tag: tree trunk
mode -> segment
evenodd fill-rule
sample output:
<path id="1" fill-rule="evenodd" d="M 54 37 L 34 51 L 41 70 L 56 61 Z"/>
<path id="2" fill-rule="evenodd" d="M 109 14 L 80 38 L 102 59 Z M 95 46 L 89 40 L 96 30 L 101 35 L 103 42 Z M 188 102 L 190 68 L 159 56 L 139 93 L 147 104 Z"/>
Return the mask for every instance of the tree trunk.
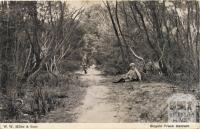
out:
<path id="1" fill-rule="evenodd" d="M 122 43 L 120 39 L 118 31 L 116 25 L 114 21 L 114 19 L 112 15 L 110 6 L 108 1 L 106 1 L 106 6 L 108 10 L 109 14 L 113 27 L 115 34 L 118 40 L 118 43 L 121 51 L 122 57 L 122 61 L 123 59 L 124 64 L 128 64 L 127 63 L 125 59 L 125 56 L 124 51 L 122 45 Z"/>
<path id="2" fill-rule="evenodd" d="M 8 9 L 7 6 L 8 5 L 2 6 L 7 8 L 5 8 L 4 8 L 5 12 L 10 12 L 7 14 L 3 14 L 4 17 L 3 17 L 2 27 L 5 28 L 6 32 L 5 30 L 3 34 L 1 34 L 1 58 L 0 56 L 1 64 L 1 71 L 0 85 L 4 92 L 5 94 L 7 91 L 8 86 L 11 87 L 15 86 L 15 75 L 16 77 L 14 65 L 15 65 L 15 53 L 14 55 L 15 49 L 15 24 L 14 19 L 13 21 L 15 15 L 11 12 L 14 12 L 15 10 L 15 2 L 7 2 L 4 4 L 9 4 L 9 8 Z"/>
<path id="3" fill-rule="evenodd" d="M 116 1 L 115 13 L 117 25 L 119 32 L 120 36 L 121 35 L 123 43 L 124 44 L 126 49 L 125 48 L 126 55 L 127 53 L 127 58 L 126 59 L 129 64 L 131 60 L 130 56 L 130 52 L 129 47 L 123 34 L 119 20 L 118 15 L 118 2 Z"/>
<path id="4" fill-rule="evenodd" d="M 199 57 L 200 59 L 199 48 L 199 23 L 200 25 L 199 18 L 199 10 L 200 12 L 199 7 L 199 3 L 197 2 L 195 2 L 196 8 L 196 25 L 197 29 L 196 42 L 196 54 L 197 68 L 197 81 L 199 84 L 200 87 L 200 64 Z"/>

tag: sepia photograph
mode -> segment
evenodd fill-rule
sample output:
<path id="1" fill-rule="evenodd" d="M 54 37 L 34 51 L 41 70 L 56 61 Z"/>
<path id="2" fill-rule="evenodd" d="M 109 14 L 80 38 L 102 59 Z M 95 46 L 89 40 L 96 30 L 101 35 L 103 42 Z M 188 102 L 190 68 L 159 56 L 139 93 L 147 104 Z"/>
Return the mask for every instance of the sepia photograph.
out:
<path id="1" fill-rule="evenodd" d="M 198 123 L 200 119 L 200 12 L 200 1 L 188 1 L 184 0 L 170 1 L 142 1 L 98 0 L 94 1 L 90 0 L 65 0 L 63 1 L 0 1 L 0 123 L 157 123 L 179 122 L 182 123 Z"/>

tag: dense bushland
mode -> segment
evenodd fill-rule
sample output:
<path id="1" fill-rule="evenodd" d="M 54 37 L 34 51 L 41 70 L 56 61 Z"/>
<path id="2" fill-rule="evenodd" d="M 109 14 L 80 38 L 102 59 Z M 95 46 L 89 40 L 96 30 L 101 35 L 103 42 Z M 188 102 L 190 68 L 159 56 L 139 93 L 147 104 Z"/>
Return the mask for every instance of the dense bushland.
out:
<path id="1" fill-rule="evenodd" d="M 123 1 L 83 2 L 83 6 L 79 7 L 72 7 L 72 1 L 66 2 L 56 1 L 58 2 L 40 2 L 32 1 L 28 2 L 2 1 L 0 4 L 0 84 L 1 98 L 0 113 L 4 113 L 0 119 L 2 121 L 7 121 L 15 119 L 16 121 L 23 120 L 19 117 L 24 117 L 25 120 L 32 121 L 37 121 L 43 115 L 44 115 L 60 106 L 65 106 L 62 102 L 63 98 L 67 98 L 66 94 L 71 91 L 75 91 L 83 85 L 78 80 L 78 76 L 73 72 L 81 68 L 82 61 L 85 57 L 88 66 L 96 64 L 97 68 L 107 74 L 115 75 L 127 72 L 129 63 L 134 62 L 142 74 L 144 80 L 163 80 L 179 82 L 183 82 L 189 86 L 199 82 L 200 77 L 199 50 L 199 2 L 195 1 L 174 1 L 170 2 L 148 1 L 141 2 L 137 1 Z M 146 66 L 150 62 L 159 67 L 159 72 L 155 71 L 154 67 Z"/>
<path id="2" fill-rule="evenodd" d="M 0 31 L 1 35 L 0 48 L 0 79 L 1 97 L 2 105 L 0 106 L 2 114 L 0 120 L 6 122 L 10 120 L 22 121 L 26 120 L 30 122 L 37 121 L 40 116 L 45 114 L 52 110 L 56 109 L 61 103 L 59 98 L 66 98 L 67 92 L 70 92 L 69 87 L 76 89 L 82 84 L 78 84 L 77 77 L 70 72 L 80 69 L 81 55 L 81 49 L 84 44 L 82 40 L 84 33 L 83 29 L 80 23 L 80 18 L 83 12 L 83 8 L 77 9 L 70 9 L 69 5 L 65 2 L 37 2 L 33 1 L 29 2 L 15 2 L 17 1 L 9 2 L 5 1 L 0 3 L 0 22 L 1 26 Z M 20 117 L 32 117 L 24 119 Z"/>
<path id="3" fill-rule="evenodd" d="M 150 61 L 157 63 L 164 76 L 169 77 L 173 80 L 175 78 L 187 78 L 187 81 L 199 81 L 199 10 L 199 4 L 197 1 L 179 2 L 166 2 L 150 1 L 142 2 L 134 1 L 114 2 L 110 2 L 104 2 L 91 7 L 88 12 L 89 22 L 93 29 L 93 31 L 88 31 L 89 37 L 92 40 L 91 43 L 97 42 L 95 45 L 98 52 L 94 56 L 98 63 L 102 65 L 106 73 L 113 74 L 123 73 L 127 71 L 127 67 L 130 62 L 135 62 L 142 72 L 146 64 Z"/>

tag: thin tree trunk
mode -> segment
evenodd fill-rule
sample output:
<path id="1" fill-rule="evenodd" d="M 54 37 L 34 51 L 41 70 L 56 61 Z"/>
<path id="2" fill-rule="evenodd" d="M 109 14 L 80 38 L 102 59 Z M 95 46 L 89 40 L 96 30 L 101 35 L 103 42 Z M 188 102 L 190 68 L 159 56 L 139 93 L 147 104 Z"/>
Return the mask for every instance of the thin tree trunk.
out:
<path id="1" fill-rule="evenodd" d="M 38 3 L 34 2 L 33 2 L 31 11 L 30 13 L 32 17 L 33 27 L 33 31 L 32 29 L 33 33 L 33 41 L 32 39 L 34 52 L 35 55 L 37 64 L 39 64 L 39 63 L 41 59 L 40 58 L 41 49 L 38 41 L 38 35 L 37 37 L 38 31 L 38 26 L 37 11 L 37 6 L 36 4 Z"/>
<path id="2" fill-rule="evenodd" d="M 122 57 L 123 62 L 126 63 L 127 63 L 125 59 L 125 56 L 124 51 L 122 45 L 122 43 L 120 39 L 118 31 L 116 25 L 114 21 L 114 19 L 112 15 L 110 6 L 108 1 L 106 1 L 106 6 L 108 10 L 109 14 L 113 27 L 116 37 L 117 37 L 119 46 L 121 51 Z"/>
<path id="3" fill-rule="evenodd" d="M 121 36 L 126 48 L 126 50 L 128 54 L 128 56 L 130 56 L 130 52 L 129 54 L 130 51 L 133 55 L 134 56 L 138 59 L 143 61 L 144 63 L 144 59 L 136 54 L 132 48 L 130 47 L 126 41 L 126 40 L 121 28 L 118 16 L 117 9 L 118 4 L 116 0 L 116 19 L 118 28 Z M 131 58 L 129 57 L 129 62 Z M 123 4 L 123 8 L 125 7 Z M 122 9 L 124 10 L 126 9 Z M 125 14 L 126 16 L 126 13 Z"/>
<path id="4" fill-rule="evenodd" d="M 199 57 L 200 59 L 199 48 L 199 26 L 200 22 L 198 21 L 200 20 L 199 17 L 199 10 L 200 12 L 199 7 L 199 3 L 198 2 L 194 3 L 196 4 L 196 25 L 197 29 L 196 42 L 196 54 L 197 68 L 197 73 L 198 71 L 197 76 L 197 81 L 200 87 L 200 62 Z"/>
<path id="5" fill-rule="evenodd" d="M 130 57 L 129 48 L 127 44 L 126 40 L 123 34 L 120 24 L 118 16 L 118 2 L 116 1 L 115 13 L 117 26 L 118 28 L 120 36 L 121 35 L 123 43 L 124 44 L 126 49 L 125 48 L 125 52 L 126 52 L 128 56 L 127 55 L 128 59 L 127 57 L 127 62 L 130 62 L 131 57 L 130 59 Z"/>
<path id="6" fill-rule="evenodd" d="M 160 52 L 157 51 L 151 41 L 149 35 L 146 25 L 144 21 L 144 18 L 142 14 L 139 9 L 138 10 L 137 4 L 135 1 L 134 4 L 135 9 L 139 16 L 142 22 L 142 25 L 144 29 L 148 43 L 152 50 L 154 50 L 154 51 L 156 54 L 159 59 Z"/>
<path id="7" fill-rule="evenodd" d="M 129 27 L 128 18 L 127 13 L 125 7 L 125 2 L 123 0 L 123 4 L 122 2 L 123 6 L 122 9 L 124 13 L 125 20 L 127 28 Z"/>
<path id="8" fill-rule="evenodd" d="M 141 30 L 142 30 L 139 23 L 137 19 L 137 17 L 134 11 L 132 6 L 132 2 L 129 2 L 129 6 L 131 10 L 133 17 L 134 20 L 140 31 Z"/>

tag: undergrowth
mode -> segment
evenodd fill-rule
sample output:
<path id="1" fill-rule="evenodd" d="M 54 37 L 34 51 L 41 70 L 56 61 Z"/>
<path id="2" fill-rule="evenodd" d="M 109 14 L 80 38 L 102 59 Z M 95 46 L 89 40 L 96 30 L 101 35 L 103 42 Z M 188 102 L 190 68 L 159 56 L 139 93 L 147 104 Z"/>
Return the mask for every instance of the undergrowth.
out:
<path id="1" fill-rule="evenodd" d="M 75 89 L 80 88 L 82 84 L 78 81 L 78 76 L 71 73 L 67 73 L 62 75 L 54 75 L 50 73 L 46 72 L 40 72 L 35 78 L 28 82 L 11 89 L 7 89 L 10 93 L 5 95 L 1 92 L 0 116 L 0 121 L 3 122 L 37 122 L 44 116 L 50 112 L 60 107 L 66 107 L 65 102 L 68 98 L 68 92 L 70 92 Z"/>

